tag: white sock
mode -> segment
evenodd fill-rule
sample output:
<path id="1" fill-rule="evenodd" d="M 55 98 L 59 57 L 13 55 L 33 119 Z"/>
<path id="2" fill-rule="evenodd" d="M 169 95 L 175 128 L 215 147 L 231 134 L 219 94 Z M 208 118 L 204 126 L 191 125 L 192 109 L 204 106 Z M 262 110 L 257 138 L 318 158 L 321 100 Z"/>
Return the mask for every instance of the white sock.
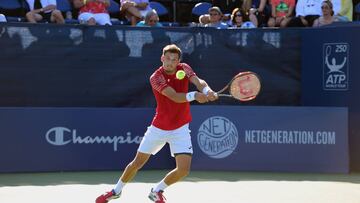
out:
<path id="1" fill-rule="evenodd" d="M 154 189 L 155 192 L 164 191 L 168 186 L 163 180 L 162 181 L 158 183 Z"/>
<path id="2" fill-rule="evenodd" d="M 122 182 L 120 178 L 116 185 L 114 189 L 115 193 L 118 194 L 121 192 L 126 183 Z"/>

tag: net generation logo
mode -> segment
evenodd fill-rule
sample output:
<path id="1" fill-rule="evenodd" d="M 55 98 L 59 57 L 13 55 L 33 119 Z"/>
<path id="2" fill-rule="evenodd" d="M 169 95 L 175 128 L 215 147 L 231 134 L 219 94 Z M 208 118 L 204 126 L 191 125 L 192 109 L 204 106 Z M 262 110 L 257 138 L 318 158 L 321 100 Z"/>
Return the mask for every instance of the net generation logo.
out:
<path id="1" fill-rule="evenodd" d="M 236 148 L 238 144 L 238 132 L 236 126 L 228 119 L 224 117 L 219 116 L 215 116 L 207 119 L 201 124 L 197 134 L 197 138 L 198 144 L 201 150 L 211 158 L 219 159 L 224 158 L 230 155 Z"/>

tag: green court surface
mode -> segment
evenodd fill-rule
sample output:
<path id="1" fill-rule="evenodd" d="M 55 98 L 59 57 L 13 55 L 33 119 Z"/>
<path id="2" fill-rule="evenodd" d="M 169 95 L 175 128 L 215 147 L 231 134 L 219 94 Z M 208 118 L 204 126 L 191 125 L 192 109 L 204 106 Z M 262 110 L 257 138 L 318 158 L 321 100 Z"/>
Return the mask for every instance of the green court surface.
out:
<path id="1" fill-rule="evenodd" d="M 344 174 L 276 173 L 244 172 L 208 172 L 194 171 L 182 181 L 171 186 L 164 192 L 168 203 L 282 203 L 360 203 L 360 173 Z M 87 203 L 94 202 L 96 197 L 107 190 L 111 189 L 121 172 L 65 172 L 43 173 L 24 173 L 0 174 L 0 203 L 29 203 Z M 121 199 L 112 200 L 113 203 L 152 203 L 146 198 L 152 186 L 164 176 L 167 171 L 140 171 L 134 180 L 125 186 Z"/>

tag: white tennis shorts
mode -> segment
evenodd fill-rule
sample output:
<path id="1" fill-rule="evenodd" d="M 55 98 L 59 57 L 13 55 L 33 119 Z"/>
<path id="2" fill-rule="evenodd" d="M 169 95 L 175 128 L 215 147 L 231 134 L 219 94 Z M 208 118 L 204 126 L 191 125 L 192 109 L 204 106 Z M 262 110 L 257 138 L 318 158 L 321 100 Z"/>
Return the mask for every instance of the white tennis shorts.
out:
<path id="1" fill-rule="evenodd" d="M 152 125 L 148 127 L 138 149 L 138 151 L 143 153 L 156 155 L 155 154 L 163 148 L 166 143 L 169 143 L 171 154 L 173 156 L 180 154 L 193 154 L 193 150 L 191 140 L 190 132 L 189 128 L 189 124 L 186 124 L 174 130 L 169 131 L 160 129 Z"/>
<path id="2" fill-rule="evenodd" d="M 107 13 L 98 13 L 96 14 L 85 12 L 83 13 L 82 13 L 78 16 L 78 20 L 81 22 L 87 22 L 90 18 L 94 18 L 97 24 L 102 25 L 104 25 L 109 24 L 107 25 L 112 25 L 109 14 Z"/>

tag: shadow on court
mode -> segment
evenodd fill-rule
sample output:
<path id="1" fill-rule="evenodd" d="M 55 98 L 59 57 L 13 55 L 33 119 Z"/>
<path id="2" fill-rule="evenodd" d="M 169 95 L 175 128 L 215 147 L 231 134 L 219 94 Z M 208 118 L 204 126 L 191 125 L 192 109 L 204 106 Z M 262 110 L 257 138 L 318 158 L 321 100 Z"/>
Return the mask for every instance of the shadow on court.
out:
<path id="1" fill-rule="evenodd" d="M 188 182 L 217 181 L 225 181 L 229 182 L 242 181 L 321 181 L 325 182 L 328 181 L 360 184 L 360 173 L 342 174 L 331 174 L 297 173 L 279 173 L 247 172 L 226 172 L 192 171 L 188 177 L 183 181 Z M 31 185 L 34 186 L 55 185 L 78 184 L 86 184 L 90 185 L 105 184 L 114 184 L 121 174 L 121 171 L 118 172 L 110 171 L 100 172 L 62 172 L 40 173 L 6 173 L 0 174 L 0 187 L 7 186 L 27 186 Z M 154 183 L 162 179 L 162 177 L 169 171 L 157 170 L 143 170 L 145 171 L 140 171 L 132 182 L 147 183 Z"/>

